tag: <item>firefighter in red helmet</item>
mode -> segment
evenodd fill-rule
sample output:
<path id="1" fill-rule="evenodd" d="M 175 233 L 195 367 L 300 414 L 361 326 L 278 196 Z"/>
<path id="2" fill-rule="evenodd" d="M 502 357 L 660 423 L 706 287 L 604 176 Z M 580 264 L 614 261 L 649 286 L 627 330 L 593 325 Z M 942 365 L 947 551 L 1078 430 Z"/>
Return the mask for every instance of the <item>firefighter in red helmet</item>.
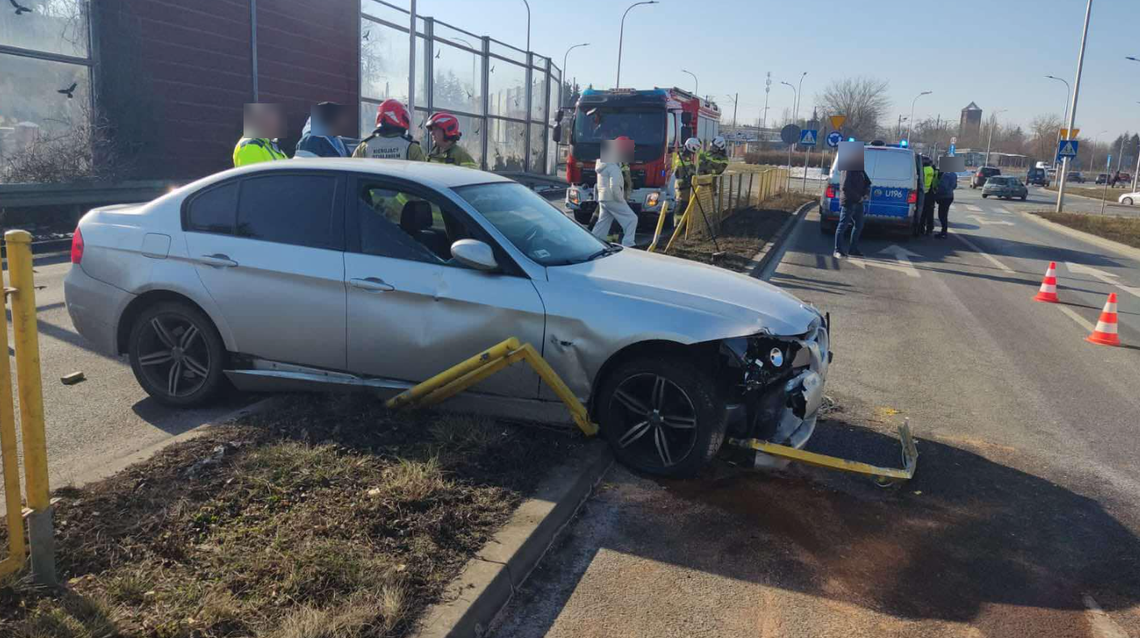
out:
<path id="1" fill-rule="evenodd" d="M 420 144 L 413 139 L 408 132 L 411 125 L 410 117 L 405 106 L 395 99 L 387 99 L 377 107 L 376 127 L 371 135 L 361 141 L 351 156 L 360 158 L 397 159 L 417 161 L 426 161 L 426 156 Z"/>
<path id="2" fill-rule="evenodd" d="M 456 116 L 443 112 L 437 112 L 428 119 L 426 126 L 432 137 L 432 147 L 426 161 L 456 165 L 476 169 L 480 166 L 467 151 L 457 143 L 462 135 L 459 122 Z"/>

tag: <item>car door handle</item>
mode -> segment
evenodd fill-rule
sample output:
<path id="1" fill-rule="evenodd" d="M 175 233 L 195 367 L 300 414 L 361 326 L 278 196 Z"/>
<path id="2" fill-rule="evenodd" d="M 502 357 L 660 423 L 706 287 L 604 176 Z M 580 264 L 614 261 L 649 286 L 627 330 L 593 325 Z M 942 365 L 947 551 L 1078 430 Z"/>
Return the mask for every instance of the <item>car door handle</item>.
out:
<path id="1" fill-rule="evenodd" d="M 363 290 L 375 292 L 386 292 L 396 290 L 393 286 L 376 277 L 370 277 L 366 278 L 356 278 L 350 279 L 350 285 Z"/>
<path id="2" fill-rule="evenodd" d="M 204 255 L 198 258 L 197 261 L 202 264 L 214 267 L 225 268 L 234 267 L 238 266 L 238 262 L 234 261 L 224 254 L 216 254 L 212 255 Z"/>

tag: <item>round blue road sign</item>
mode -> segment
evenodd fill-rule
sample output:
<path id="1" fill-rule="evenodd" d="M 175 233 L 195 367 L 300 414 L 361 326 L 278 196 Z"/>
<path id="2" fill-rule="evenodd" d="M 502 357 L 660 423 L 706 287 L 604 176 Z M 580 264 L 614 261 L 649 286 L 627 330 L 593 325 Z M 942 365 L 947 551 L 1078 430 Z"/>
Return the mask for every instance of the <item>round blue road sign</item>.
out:
<path id="1" fill-rule="evenodd" d="M 841 133 L 834 131 L 827 136 L 826 141 L 828 146 L 833 148 L 837 147 L 842 139 Z"/>

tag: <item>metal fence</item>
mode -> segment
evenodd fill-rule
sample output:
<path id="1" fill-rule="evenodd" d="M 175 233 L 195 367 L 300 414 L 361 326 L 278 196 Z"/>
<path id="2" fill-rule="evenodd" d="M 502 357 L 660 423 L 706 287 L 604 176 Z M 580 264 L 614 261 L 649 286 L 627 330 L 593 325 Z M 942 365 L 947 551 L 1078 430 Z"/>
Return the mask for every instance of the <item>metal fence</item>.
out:
<path id="1" fill-rule="evenodd" d="M 787 169 L 780 167 L 766 167 L 759 170 L 742 172 L 729 172 L 719 176 L 700 176 L 695 179 L 696 190 L 685 215 L 689 218 L 683 223 L 684 238 L 707 238 L 710 229 L 717 233 L 723 221 L 738 211 L 757 206 L 765 200 L 788 189 Z"/>
<path id="2" fill-rule="evenodd" d="M 521 50 L 487 36 L 479 36 L 431 17 L 415 16 L 415 46 L 410 43 L 412 12 L 382 0 L 362 0 L 359 32 L 360 50 L 360 117 L 362 137 L 372 130 L 377 106 L 385 99 L 393 98 L 412 105 L 421 143 L 428 147 L 431 139 L 422 131 L 422 123 L 435 111 L 446 111 L 459 117 L 463 136 L 460 143 L 487 170 L 554 174 L 556 157 L 550 114 L 557 109 L 563 74 L 549 58 Z"/>

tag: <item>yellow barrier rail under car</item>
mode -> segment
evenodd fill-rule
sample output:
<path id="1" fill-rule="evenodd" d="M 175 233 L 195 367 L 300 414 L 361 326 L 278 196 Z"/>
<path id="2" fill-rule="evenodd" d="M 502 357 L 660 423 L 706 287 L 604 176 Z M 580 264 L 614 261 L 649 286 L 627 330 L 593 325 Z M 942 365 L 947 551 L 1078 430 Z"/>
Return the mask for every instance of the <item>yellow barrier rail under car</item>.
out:
<path id="1" fill-rule="evenodd" d="M 589 420 L 588 411 L 531 344 L 521 344 L 517 338 L 512 337 L 424 381 L 389 400 L 386 404 L 390 410 L 413 406 L 419 407 L 438 403 L 459 393 L 513 364 L 525 360 L 567 407 L 576 425 L 588 436 L 595 436 L 599 427 Z"/>

